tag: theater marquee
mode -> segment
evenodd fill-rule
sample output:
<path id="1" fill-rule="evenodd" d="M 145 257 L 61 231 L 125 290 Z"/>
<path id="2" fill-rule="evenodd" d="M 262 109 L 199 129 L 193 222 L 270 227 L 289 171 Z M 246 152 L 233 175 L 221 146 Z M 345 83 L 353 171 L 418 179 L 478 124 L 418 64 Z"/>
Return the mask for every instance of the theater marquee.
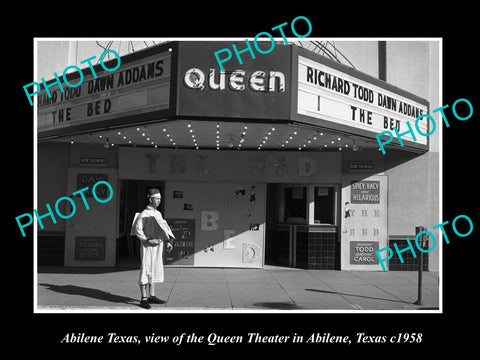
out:
<path id="1" fill-rule="evenodd" d="M 88 69 L 84 70 L 85 77 L 78 87 L 63 86 L 63 93 L 57 84 L 50 86 L 51 98 L 47 95 L 44 89 L 37 95 L 37 120 L 39 137 L 55 130 L 60 131 L 64 134 L 80 126 L 84 128 L 90 126 L 95 127 L 101 123 L 100 127 L 109 125 L 108 121 L 112 120 L 116 121 L 120 118 L 129 116 L 130 119 L 150 113 L 169 109 L 170 99 L 171 52 L 166 49 L 162 50 L 157 49 L 156 53 L 140 52 L 122 57 L 122 63 L 118 70 L 110 73 L 100 70 L 96 72 L 96 79 Z M 73 72 L 71 83 L 79 83 Z"/>
<path id="2" fill-rule="evenodd" d="M 332 125 L 341 125 L 343 129 L 355 133 L 359 131 L 371 137 L 382 131 L 396 129 L 401 133 L 408 130 L 407 121 L 413 122 L 418 116 L 428 113 L 428 107 L 425 101 L 415 101 L 394 91 L 386 90 L 390 86 L 386 82 L 384 87 L 377 85 L 381 83 L 378 79 L 364 80 L 370 77 L 351 68 L 348 73 L 335 68 L 299 55 L 298 60 L 298 88 L 297 113 L 306 116 L 323 120 Z M 421 132 L 428 133 L 428 123 L 424 117 L 418 122 Z M 416 144 L 427 145 L 427 137 L 417 137 Z M 402 138 L 413 143 L 412 137 L 409 133 Z"/>
<path id="3" fill-rule="evenodd" d="M 291 51 L 290 47 L 275 47 L 272 52 L 267 55 L 258 56 L 255 60 L 246 61 L 242 64 L 231 62 L 225 65 L 225 71 L 220 71 L 216 59 L 212 54 L 220 48 L 231 46 L 232 42 L 218 41 L 202 42 L 187 41 L 179 43 L 179 71 L 177 80 L 178 96 L 177 101 L 178 115 L 183 116 L 209 117 L 246 119 L 289 120 L 289 108 L 291 97 L 291 80 L 290 71 Z"/>

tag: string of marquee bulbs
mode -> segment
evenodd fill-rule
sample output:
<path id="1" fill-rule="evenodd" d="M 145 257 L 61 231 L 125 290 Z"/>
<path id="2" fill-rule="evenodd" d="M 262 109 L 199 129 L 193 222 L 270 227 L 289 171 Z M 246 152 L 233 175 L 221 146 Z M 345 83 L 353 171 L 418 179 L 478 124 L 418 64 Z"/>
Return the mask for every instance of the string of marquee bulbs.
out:
<path id="1" fill-rule="evenodd" d="M 350 149 L 358 152 L 361 148 L 358 143 L 358 137 L 354 137 L 353 135 L 320 131 L 316 128 L 294 124 L 290 124 L 290 130 L 281 142 L 279 146 L 276 146 L 278 150 L 290 150 L 297 149 L 298 151 L 307 150 L 334 150 L 343 151 L 343 149 Z M 118 145 L 165 147 L 171 147 L 178 148 L 178 143 L 173 137 L 168 125 L 164 125 L 161 129 L 161 136 L 163 140 L 158 139 L 158 134 L 154 134 L 157 138 L 156 140 L 147 125 L 143 125 L 126 129 L 121 129 L 108 132 L 103 132 L 97 135 L 97 141 L 94 140 L 94 134 L 89 134 L 90 138 L 90 143 L 103 142 L 104 148 L 108 148 Z M 215 147 L 218 151 L 222 148 L 220 144 L 221 137 L 227 139 L 226 148 L 231 149 L 235 148 L 239 150 L 243 148 L 249 126 L 246 122 L 241 130 L 241 134 L 234 136 L 231 131 L 221 132 L 221 124 L 217 121 L 215 131 Z M 271 149 L 275 146 L 268 146 L 269 141 L 274 132 L 278 130 L 278 126 L 282 127 L 284 125 L 277 125 L 277 127 L 271 126 L 265 130 L 264 136 L 260 139 L 256 150 Z M 199 150 L 200 148 L 197 135 L 194 128 L 194 123 L 187 121 L 186 128 L 191 139 L 193 148 Z M 302 141 L 298 141 L 300 135 L 299 130 L 308 133 Z M 74 144 L 75 140 L 71 139 L 69 144 Z M 187 146 L 189 145 L 183 144 L 179 146 Z M 131 133 L 136 131 L 136 135 Z"/>

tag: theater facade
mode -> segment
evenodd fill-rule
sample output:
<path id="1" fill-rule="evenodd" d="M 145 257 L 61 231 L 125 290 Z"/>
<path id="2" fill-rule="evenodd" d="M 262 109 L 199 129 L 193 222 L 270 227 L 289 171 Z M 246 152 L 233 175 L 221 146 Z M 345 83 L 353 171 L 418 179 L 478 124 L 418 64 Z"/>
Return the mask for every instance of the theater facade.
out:
<path id="1" fill-rule="evenodd" d="M 72 267 L 116 267 L 128 260 L 138 260 L 138 241 L 131 233 L 133 217 L 145 207 L 147 189 L 157 186 L 163 196 L 160 208 L 176 236 L 174 251 L 165 254 L 165 266 L 262 268 L 267 265 L 314 269 L 382 271 L 374 251 L 397 243 L 400 249 L 407 245 L 405 237 L 415 237 L 415 225 L 430 228 L 439 223 L 438 174 L 438 134 L 413 140 L 409 133 L 401 138 L 406 146 L 400 147 L 397 138 L 386 147 L 386 155 L 380 151 L 375 135 L 386 130 L 408 131 L 406 123 L 438 106 L 438 51 L 436 42 L 420 43 L 411 60 L 392 43 L 391 50 L 406 57 L 407 64 L 396 61 L 394 57 L 381 59 L 394 84 L 337 62 L 294 44 L 277 44 L 271 53 L 244 60 L 242 65 L 232 59 L 225 65 L 225 72 L 221 72 L 212 53 L 222 48 L 231 47 L 232 41 L 171 41 L 123 56 L 118 70 L 109 73 L 96 65 L 96 79 L 86 67 L 82 84 L 75 88 L 51 86 L 56 100 L 45 101 L 44 89 L 37 97 L 37 207 L 41 214 L 42 205 L 102 180 L 112 185 L 115 194 L 108 203 L 91 202 L 87 211 L 78 195 L 71 198 L 78 204 L 75 216 L 38 229 L 36 243 L 39 264 Z M 416 270 L 417 262 L 407 250 L 402 260 L 396 255 L 388 261 L 388 270 Z M 424 256 L 424 270 L 439 271 L 439 247 Z M 407 61 L 418 64 L 418 57 L 426 61 L 418 70 L 411 68 Z M 411 84 L 418 93 L 400 88 L 397 83 Z M 430 128 L 424 118 L 418 126 L 426 134 Z M 99 185 L 97 197 L 106 196 Z M 69 76 L 75 84 L 78 73 Z"/>

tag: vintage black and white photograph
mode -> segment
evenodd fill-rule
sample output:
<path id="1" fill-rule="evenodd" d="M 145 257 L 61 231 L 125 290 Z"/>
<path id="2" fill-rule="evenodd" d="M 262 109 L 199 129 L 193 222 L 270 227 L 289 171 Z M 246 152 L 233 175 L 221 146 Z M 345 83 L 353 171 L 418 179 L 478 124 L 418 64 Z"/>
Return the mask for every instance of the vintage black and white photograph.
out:
<path id="1" fill-rule="evenodd" d="M 18 354 L 24 349 L 44 349 L 52 358 L 116 356 L 201 356 L 222 353 L 253 357 L 295 354 L 367 357 L 397 354 L 415 358 L 452 349 L 473 350 L 479 334 L 464 325 L 475 318 L 475 285 L 478 248 L 477 169 L 478 100 L 474 9 L 470 4 L 426 5 L 403 3 L 272 3 L 184 4 L 156 3 L 102 4 L 72 8 L 33 4 L 8 12 L 15 15 L 14 26 L 4 20 L 6 39 L 3 60 L 5 137 L 3 163 L 6 199 L 4 248 L 10 291 L 4 309 L 13 314 L 5 344 Z"/>
<path id="2" fill-rule="evenodd" d="M 439 165 L 442 128 L 447 110 L 442 107 L 442 38 L 312 38 L 303 36 L 309 31 L 307 18 L 297 18 L 297 35 L 286 38 L 263 35 L 251 39 L 99 38 L 35 38 L 36 81 L 25 87 L 26 101 L 34 103 L 37 140 L 36 155 L 36 208 L 39 213 L 35 243 L 36 256 L 35 311 L 40 312 L 288 312 L 442 312 L 441 292 L 443 229 L 455 224 L 455 234 L 466 237 L 471 221 L 468 217 L 451 218 L 449 225 L 441 225 L 441 174 Z M 459 99 L 447 109 L 451 123 L 471 116 L 472 106 L 468 99 Z M 21 231 L 29 226 L 27 217 L 17 219 Z"/>

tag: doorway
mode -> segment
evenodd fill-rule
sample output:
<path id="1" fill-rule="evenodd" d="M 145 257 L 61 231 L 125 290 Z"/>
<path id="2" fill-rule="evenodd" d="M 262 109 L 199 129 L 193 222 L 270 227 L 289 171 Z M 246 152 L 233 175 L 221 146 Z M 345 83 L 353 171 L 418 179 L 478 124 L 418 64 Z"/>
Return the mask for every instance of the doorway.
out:
<path id="1" fill-rule="evenodd" d="M 279 214 L 280 199 L 279 194 L 280 188 L 279 184 L 273 183 L 268 183 L 267 187 L 266 214 L 265 250 L 265 265 L 284 266 L 288 267 L 291 266 L 291 243 L 290 234 L 287 227 L 280 223 L 278 218 Z"/>
<path id="2" fill-rule="evenodd" d="M 338 240 L 338 229 L 340 225 L 340 188 L 339 184 L 303 183 L 288 183 L 284 184 L 267 184 L 266 232 L 265 241 L 265 264 L 269 265 L 311 269 L 339 269 L 340 263 L 340 244 Z"/>
<path id="3" fill-rule="evenodd" d="M 119 180 L 119 194 L 118 223 L 119 225 L 117 243 L 117 267 L 135 268 L 140 265 L 139 242 L 136 236 L 131 236 L 130 234 L 135 214 L 144 210 L 147 204 L 147 193 L 149 189 L 156 188 L 160 190 L 162 201 L 158 209 L 163 215 L 164 209 L 164 182 L 156 180 Z"/>

